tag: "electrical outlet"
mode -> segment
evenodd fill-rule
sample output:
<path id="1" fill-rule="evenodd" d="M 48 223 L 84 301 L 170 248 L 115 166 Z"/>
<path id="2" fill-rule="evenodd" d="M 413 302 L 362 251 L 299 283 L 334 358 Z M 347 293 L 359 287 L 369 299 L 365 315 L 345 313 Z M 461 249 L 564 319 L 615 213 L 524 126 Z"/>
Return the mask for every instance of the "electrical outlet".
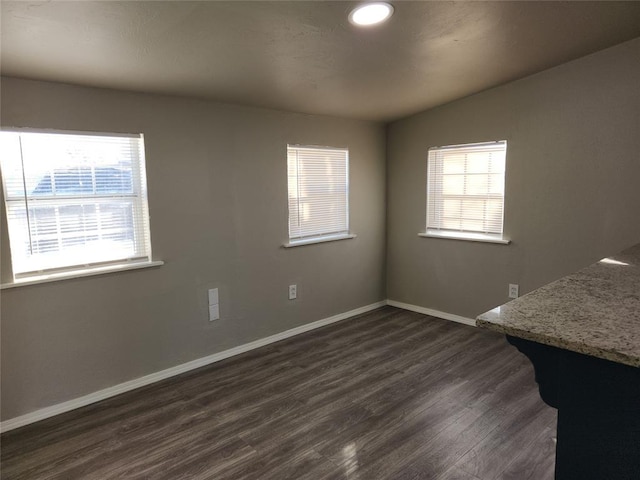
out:
<path id="1" fill-rule="evenodd" d="M 293 300 L 297 298 L 297 285 L 293 284 L 295 285 L 289 285 L 288 296 L 289 296 L 289 300 Z"/>
<path id="2" fill-rule="evenodd" d="M 517 284 L 509 284 L 508 297 L 514 299 L 519 297 L 519 285 Z"/>

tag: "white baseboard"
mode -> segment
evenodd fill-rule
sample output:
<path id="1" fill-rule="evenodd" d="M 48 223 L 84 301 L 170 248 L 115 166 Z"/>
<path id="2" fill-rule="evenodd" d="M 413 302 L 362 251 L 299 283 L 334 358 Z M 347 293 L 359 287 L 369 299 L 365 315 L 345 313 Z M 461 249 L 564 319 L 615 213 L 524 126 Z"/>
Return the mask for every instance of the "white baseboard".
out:
<path id="1" fill-rule="evenodd" d="M 444 312 L 392 300 L 378 302 L 307 324 L 267 337 L 173 367 L 94 392 L 90 394 L 19 416 L 0 423 L 0 432 L 8 431 L 109 398 L 165 379 L 253 350 L 272 343 L 365 313 L 380 307 L 387 305 L 468 325 L 475 326 L 475 321 L 472 319 Z"/>
<path id="2" fill-rule="evenodd" d="M 303 333 L 385 306 L 388 303 L 384 300 L 307 324 L 227 350 L 191 361 L 183 364 L 97 391 L 87 395 L 48 407 L 17 417 L 0 422 L 0 432 L 5 432 L 63 413 L 157 382 L 225 359 Z"/>
<path id="3" fill-rule="evenodd" d="M 422 307 L 392 300 L 387 300 L 387 305 L 415 312 L 424 314 L 451 321 L 471 326 L 476 326 L 475 320 L 469 318 L 424 307 Z"/>

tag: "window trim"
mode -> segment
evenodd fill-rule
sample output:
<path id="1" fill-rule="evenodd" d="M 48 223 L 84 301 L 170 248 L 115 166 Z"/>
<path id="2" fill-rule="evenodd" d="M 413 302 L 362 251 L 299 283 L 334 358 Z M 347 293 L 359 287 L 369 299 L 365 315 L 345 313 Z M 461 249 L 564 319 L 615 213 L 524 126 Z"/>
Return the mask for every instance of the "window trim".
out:
<path id="1" fill-rule="evenodd" d="M 325 234 L 314 234 L 305 236 L 291 237 L 291 209 L 289 184 L 287 187 L 287 226 L 288 240 L 281 246 L 288 248 L 319 243 L 355 238 L 355 234 L 351 233 L 350 226 L 350 153 L 348 147 L 340 147 L 319 145 L 297 144 L 290 143 L 286 145 L 287 161 L 287 178 L 289 178 L 289 167 L 288 160 L 290 150 L 302 149 L 319 151 L 326 150 L 336 152 L 344 152 L 346 165 L 346 170 L 344 179 L 345 183 L 344 185 L 346 193 L 345 197 L 346 199 L 344 218 L 346 225 L 346 231 L 329 232 Z"/>
<path id="2" fill-rule="evenodd" d="M 99 136 L 104 136 L 128 138 L 140 138 L 141 133 L 110 132 L 94 131 L 69 130 L 27 127 L 9 127 L 1 126 L 0 131 L 4 132 L 21 133 L 34 133 L 49 134 L 72 135 Z"/>
<path id="3" fill-rule="evenodd" d="M 331 242 L 335 241 L 348 239 L 352 239 L 358 236 L 354 234 L 347 233 L 345 234 L 341 234 L 312 237 L 308 237 L 295 241 L 290 241 L 283 244 L 283 248 L 289 248 L 320 243 Z"/>
<path id="4" fill-rule="evenodd" d="M 166 262 L 159 260 L 151 261 L 142 261 L 107 265 L 100 267 L 84 268 L 37 276 L 25 277 L 18 279 L 14 279 L 14 281 L 1 284 L 0 289 L 6 289 L 39 284 L 87 277 L 133 270 L 162 266 Z"/>
<path id="5" fill-rule="evenodd" d="M 502 210 L 501 229 L 500 233 L 493 233 L 468 231 L 429 227 L 430 180 L 429 176 L 430 166 L 430 158 L 432 150 L 451 150 L 467 148 L 472 149 L 476 147 L 486 146 L 494 144 L 504 144 L 505 152 L 505 170 L 503 174 L 503 182 L 506 182 L 506 156 L 507 140 L 494 140 L 491 141 L 429 147 L 428 152 L 427 161 L 426 201 L 425 230 L 418 233 L 418 236 L 428 238 L 435 238 L 501 244 L 506 245 L 511 244 L 511 240 L 505 237 L 504 228 L 504 219 L 506 192 L 503 191 L 502 195 L 494 195 L 502 200 Z M 466 199 L 473 196 L 463 194 L 459 196 Z M 488 196 L 484 195 L 481 197 L 485 198 Z"/>
<path id="6" fill-rule="evenodd" d="M 449 239 L 466 241 L 501 244 L 506 245 L 511 244 L 511 240 L 504 237 L 505 236 L 500 237 L 496 235 L 482 234 L 473 234 L 470 232 L 454 232 L 438 230 L 427 230 L 426 232 L 417 234 L 419 237 L 432 238 Z"/>
<path id="7" fill-rule="evenodd" d="M 161 260 L 153 260 L 151 242 L 151 233 L 146 172 L 146 158 L 144 144 L 144 135 L 140 133 L 106 132 L 25 127 L 4 127 L 0 127 L 0 132 L 15 133 L 33 133 L 51 135 L 71 135 L 139 139 L 143 142 L 140 154 L 140 160 L 145 175 L 140 175 L 140 167 L 132 172 L 133 179 L 139 186 L 139 194 L 144 200 L 135 210 L 146 216 L 147 246 L 147 255 L 142 257 L 121 258 L 116 260 L 65 266 L 27 272 L 16 273 L 13 269 L 13 256 L 9 254 L 12 281 L 0 284 L 0 289 L 4 289 L 96 275 L 160 266 L 165 263 Z M 5 214 L 8 215 L 7 200 L 7 193 L 3 190 L 3 198 L 5 205 Z M 134 225 L 134 228 L 138 231 L 142 225 Z M 9 237 L 8 220 L 7 218 L 7 237 Z M 58 199 L 51 199 L 53 204 Z"/>

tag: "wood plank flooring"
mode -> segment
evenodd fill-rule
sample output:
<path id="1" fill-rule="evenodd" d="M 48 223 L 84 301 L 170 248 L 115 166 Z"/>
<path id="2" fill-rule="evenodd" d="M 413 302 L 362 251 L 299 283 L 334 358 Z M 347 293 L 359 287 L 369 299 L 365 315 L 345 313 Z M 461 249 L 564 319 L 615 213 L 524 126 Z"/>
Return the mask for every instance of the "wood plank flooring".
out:
<path id="1" fill-rule="evenodd" d="M 549 480 L 553 478 L 556 411 L 540 401 L 529 361 L 497 334 L 386 306 L 375 311 L 226 360 L 222 362 L 7 433 L 0 438 L 2 480 L 78 479 L 345 480 Z"/>

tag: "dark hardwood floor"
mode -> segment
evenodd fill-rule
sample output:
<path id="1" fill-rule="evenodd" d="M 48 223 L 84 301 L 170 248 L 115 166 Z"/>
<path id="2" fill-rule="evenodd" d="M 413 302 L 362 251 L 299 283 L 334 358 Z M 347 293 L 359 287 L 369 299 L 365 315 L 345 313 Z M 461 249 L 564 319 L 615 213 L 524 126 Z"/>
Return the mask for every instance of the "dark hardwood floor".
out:
<path id="1" fill-rule="evenodd" d="M 338 480 L 402 480 L 423 479 L 446 480 L 549 480 L 553 479 L 556 412 L 540 400 L 529 361 L 497 334 L 386 306 L 378 310 L 226 360 L 210 366 L 7 433 L 1 436 L 1 479 L 93 479 Z"/>

